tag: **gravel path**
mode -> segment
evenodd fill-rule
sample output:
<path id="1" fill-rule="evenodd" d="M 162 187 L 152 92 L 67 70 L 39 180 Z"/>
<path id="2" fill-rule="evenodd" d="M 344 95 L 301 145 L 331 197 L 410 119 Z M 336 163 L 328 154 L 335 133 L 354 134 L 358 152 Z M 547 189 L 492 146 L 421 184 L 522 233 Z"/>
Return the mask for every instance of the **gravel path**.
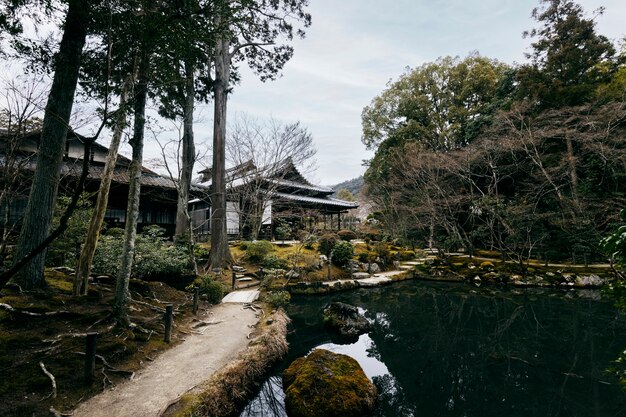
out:
<path id="1" fill-rule="evenodd" d="M 241 304 L 220 304 L 199 316 L 202 321 L 216 323 L 198 329 L 202 334 L 187 335 L 185 340 L 177 346 L 166 351 L 143 369 L 139 371 L 133 380 L 126 381 L 80 404 L 74 411 L 73 417 L 157 417 L 173 400 L 207 379 L 215 372 L 232 360 L 248 346 L 247 336 L 251 331 L 250 327 L 258 322 L 254 312 L 249 309 L 243 309 Z"/>

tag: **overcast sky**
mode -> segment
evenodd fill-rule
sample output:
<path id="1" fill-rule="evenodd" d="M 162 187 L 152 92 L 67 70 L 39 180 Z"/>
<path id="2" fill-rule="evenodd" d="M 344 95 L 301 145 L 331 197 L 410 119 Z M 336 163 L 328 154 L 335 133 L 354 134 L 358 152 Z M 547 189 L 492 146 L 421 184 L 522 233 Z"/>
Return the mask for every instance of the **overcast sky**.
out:
<path id="1" fill-rule="evenodd" d="M 528 40 L 522 39 L 522 32 L 535 26 L 530 15 L 538 0 L 311 0 L 310 11 L 313 21 L 305 39 L 294 42 L 295 54 L 277 81 L 264 83 L 256 80 L 252 74 L 245 73 L 241 85 L 234 90 L 229 104 L 231 112 L 246 112 L 262 118 L 271 116 L 286 121 L 300 120 L 313 134 L 318 151 L 317 158 L 318 171 L 313 175 L 315 180 L 323 184 L 334 184 L 364 173 L 362 161 L 371 157 L 361 142 L 361 111 L 374 97 L 382 92 L 389 80 L 395 80 L 408 67 L 414 67 L 447 55 L 464 57 L 471 51 L 509 63 L 523 62 Z M 620 39 L 626 36 L 626 0 L 581 0 L 580 4 L 589 13 L 601 6 L 606 6 L 606 13 L 597 19 L 598 32 L 612 39 Z"/>

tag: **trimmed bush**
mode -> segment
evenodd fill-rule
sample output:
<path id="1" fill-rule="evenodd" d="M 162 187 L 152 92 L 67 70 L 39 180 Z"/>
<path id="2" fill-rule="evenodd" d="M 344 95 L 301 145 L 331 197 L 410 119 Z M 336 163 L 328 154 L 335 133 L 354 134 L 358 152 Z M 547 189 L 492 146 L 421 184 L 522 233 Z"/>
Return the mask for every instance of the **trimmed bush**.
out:
<path id="1" fill-rule="evenodd" d="M 337 243 L 337 239 L 336 235 L 332 234 L 326 234 L 321 236 L 318 242 L 318 251 L 324 255 L 329 256 Z"/>
<path id="2" fill-rule="evenodd" d="M 219 304 L 223 298 L 225 294 L 225 289 L 224 284 L 214 281 L 213 277 L 209 275 L 197 277 L 197 279 L 189 286 L 185 289 L 192 290 L 194 286 L 198 286 L 200 289 L 200 294 L 206 295 L 208 302 L 212 304 Z"/>
<path id="3" fill-rule="evenodd" d="M 357 238 L 357 234 L 354 231 L 350 230 L 340 230 L 337 234 L 340 239 L 344 241 L 349 241 Z"/>
<path id="4" fill-rule="evenodd" d="M 354 254 L 354 249 L 353 245 L 349 242 L 343 241 L 339 241 L 334 247 L 332 254 L 332 261 L 334 265 L 341 266 L 345 266 Z"/>
<path id="5" fill-rule="evenodd" d="M 246 251 L 246 255 L 249 261 L 254 262 L 261 262 L 264 257 L 275 250 L 274 246 L 270 241 L 259 240 L 261 241 L 249 242 Z"/>

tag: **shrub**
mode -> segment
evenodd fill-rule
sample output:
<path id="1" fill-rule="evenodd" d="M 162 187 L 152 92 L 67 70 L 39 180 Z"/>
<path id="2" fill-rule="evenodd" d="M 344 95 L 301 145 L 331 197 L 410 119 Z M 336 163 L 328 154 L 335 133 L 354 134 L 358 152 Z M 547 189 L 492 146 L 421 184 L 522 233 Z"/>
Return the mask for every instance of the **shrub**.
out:
<path id="1" fill-rule="evenodd" d="M 132 271 L 132 277 L 146 279 L 179 278 L 189 272 L 189 257 L 186 248 L 167 243 L 163 237 L 163 229 L 157 226 L 147 226 L 141 234 L 137 235 L 135 246 L 135 252 Z M 102 236 L 95 254 L 92 269 L 95 274 L 117 275 L 123 244 L 123 237 L 110 233 Z"/>
<path id="2" fill-rule="evenodd" d="M 321 236 L 318 243 L 318 251 L 326 256 L 330 256 L 331 253 L 337 242 L 337 237 L 333 234 L 326 234 Z"/>
<path id="3" fill-rule="evenodd" d="M 417 254 L 413 251 L 409 250 L 405 251 L 402 251 L 401 254 L 401 260 L 406 261 L 412 260 L 415 259 L 416 255 Z"/>
<path id="4" fill-rule="evenodd" d="M 291 237 L 292 232 L 292 228 L 291 227 L 286 221 L 282 220 L 278 220 L 277 225 L 275 229 L 275 234 L 277 239 L 279 240 L 283 240 L 283 241 Z"/>
<path id="5" fill-rule="evenodd" d="M 107 234 L 100 237 L 96 252 L 95 253 L 92 265 L 92 272 L 97 275 L 107 275 L 116 276 L 119 265 L 119 260 L 122 250 L 122 239 L 114 235 Z M 120 230 L 118 229 L 110 229 L 113 230 Z"/>
<path id="6" fill-rule="evenodd" d="M 350 230 L 340 230 L 337 234 L 340 239 L 344 241 L 349 241 L 357 238 L 357 234 L 354 231 Z"/>
<path id="7" fill-rule="evenodd" d="M 76 208 L 68 221 L 67 228 L 62 235 L 52 242 L 48 248 L 46 259 L 46 264 L 52 266 L 66 266 L 75 267 L 81 251 L 81 246 L 84 242 L 93 210 L 89 201 L 85 195 L 81 195 L 80 199 Z M 62 213 L 65 212 L 70 202 L 70 198 L 62 196 L 58 200 L 53 221 L 53 228 L 58 227 Z"/>
<path id="8" fill-rule="evenodd" d="M 264 268 L 273 269 L 287 269 L 288 267 L 287 261 L 276 256 L 277 255 L 270 254 L 265 256 L 261 262 L 261 264 Z"/>
<path id="9" fill-rule="evenodd" d="M 262 261 L 265 256 L 274 251 L 274 247 L 272 243 L 268 241 L 261 240 L 257 241 L 248 243 L 246 251 L 246 255 L 249 261 L 254 262 L 258 262 Z"/>
<path id="10" fill-rule="evenodd" d="M 290 293 L 286 291 L 276 291 L 274 292 L 270 292 L 266 295 L 265 300 L 268 304 L 274 308 L 286 308 L 289 304 L 291 297 Z"/>
<path id="11" fill-rule="evenodd" d="M 214 281 L 213 276 L 207 275 L 196 278 L 195 282 L 186 288 L 189 290 L 193 289 L 194 286 L 198 286 L 200 289 L 200 294 L 206 295 L 208 302 L 212 304 L 216 304 L 220 303 L 224 296 L 225 290 L 224 284 Z"/>
<path id="12" fill-rule="evenodd" d="M 364 252 L 359 254 L 358 257 L 359 262 L 364 263 L 368 263 L 369 261 L 369 254 Z"/>
<path id="13" fill-rule="evenodd" d="M 208 258 L 210 253 L 210 249 L 208 245 L 195 244 L 194 247 L 194 254 L 195 258 L 200 259 L 206 259 Z"/>
<path id="14" fill-rule="evenodd" d="M 392 259 L 391 258 L 391 254 L 387 245 L 387 244 L 383 243 L 379 243 L 375 245 L 374 250 L 378 258 L 380 258 L 382 262 L 386 265 L 391 263 Z"/>
<path id="15" fill-rule="evenodd" d="M 354 249 L 353 245 L 349 242 L 343 241 L 339 241 L 335 246 L 332 252 L 332 261 L 335 265 L 339 266 L 343 266 L 347 264 L 349 260 L 351 260 L 354 253 Z"/>

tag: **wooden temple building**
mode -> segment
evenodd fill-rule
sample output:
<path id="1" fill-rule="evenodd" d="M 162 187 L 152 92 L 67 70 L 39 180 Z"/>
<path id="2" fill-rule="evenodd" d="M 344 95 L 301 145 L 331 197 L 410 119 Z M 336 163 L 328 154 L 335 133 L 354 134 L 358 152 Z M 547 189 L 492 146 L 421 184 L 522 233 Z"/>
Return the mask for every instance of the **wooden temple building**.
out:
<path id="1" fill-rule="evenodd" d="M 330 188 L 311 184 L 294 165 L 292 159 L 288 158 L 275 166 L 258 168 L 251 160 L 227 170 L 228 197 L 227 210 L 227 228 L 229 235 L 244 237 L 250 235 L 245 223 L 246 208 L 253 206 L 250 200 L 263 205 L 260 238 L 270 239 L 274 237 L 276 226 L 282 222 L 287 222 L 292 229 L 295 238 L 298 229 L 342 229 L 342 215 L 358 207 L 356 203 L 331 197 L 335 190 Z M 193 225 L 198 235 L 210 234 L 210 202 L 207 198 L 192 200 L 190 210 Z M 197 185 L 211 188 L 211 168 L 201 171 Z"/>
<path id="2" fill-rule="evenodd" d="M 272 238 L 279 222 L 288 222 L 296 233 L 299 228 L 340 229 L 342 222 L 342 215 L 358 207 L 356 203 L 332 198 L 333 189 L 311 184 L 299 171 L 289 158 L 275 166 L 258 168 L 250 161 L 227 170 L 228 197 L 227 208 L 227 231 L 232 238 L 249 237 L 245 219 L 250 214 L 245 211 L 255 207 L 255 203 L 263 202 L 261 238 Z M 28 198 L 31 180 L 36 164 L 40 132 L 36 131 L 20 135 L 19 142 L 6 131 L 0 131 L 0 185 L 4 191 L 0 200 L 0 218 L 5 219 L 0 228 L 10 228 L 12 233 L 18 233 Z M 175 232 L 177 189 L 174 180 L 144 167 L 141 178 L 140 210 L 138 227 L 140 231 L 145 225 L 160 225 L 170 237 Z M 107 227 L 125 227 L 128 198 L 130 159 L 118 154 L 111 185 L 105 219 Z M 195 233 L 200 237 L 210 235 L 210 215 L 211 169 L 200 171 L 200 177 L 192 186 L 189 208 Z M 59 195 L 72 195 L 81 173 L 85 139 L 76 133 L 68 132 L 59 188 Z M 86 195 L 95 202 L 104 169 L 108 148 L 95 142 L 90 151 L 90 166 L 85 188 Z"/>
<path id="3" fill-rule="evenodd" d="M 39 130 L 20 136 L 19 143 L 12 143 L 15 139 L 6 132 L 0 131 L 0 168 L 3 172 L 2 179 L 2 186 L 7 188 L 8 194 L 0 206 L 0 214 L 7 214 L 7 222 L 0 227 L 10 227 L 13 233 L 18 233 L 22 217 L 27 204 L 32 174 L 36 166 L 37 152 L 40 135 Z M 173 235 L 176 217 L 177 191 L 175 184 L 170 178 L 160 175 L 144 167 L 141 178 L 140 214 L 138 221 L 139 231 L 145 226 L 155 224 L 163 227 L 168 235 Z M 125 227 L 128 198 L 130 159 L 118 154 L 111 185 L 105 219 L 106 227 Z M 59 195 L 71 195 L 81 174 L 84 151 L 84 137 L 69 131 L 66 141 L 65 152 L 60 174 Z M 90 150 L 90 165 L 84 191 L 89 198 L 95 202 L 103 173 L 108 148 L 98 143 L 93 143 Z M 13 184 L 6 184 L 10 179 Z"/>

